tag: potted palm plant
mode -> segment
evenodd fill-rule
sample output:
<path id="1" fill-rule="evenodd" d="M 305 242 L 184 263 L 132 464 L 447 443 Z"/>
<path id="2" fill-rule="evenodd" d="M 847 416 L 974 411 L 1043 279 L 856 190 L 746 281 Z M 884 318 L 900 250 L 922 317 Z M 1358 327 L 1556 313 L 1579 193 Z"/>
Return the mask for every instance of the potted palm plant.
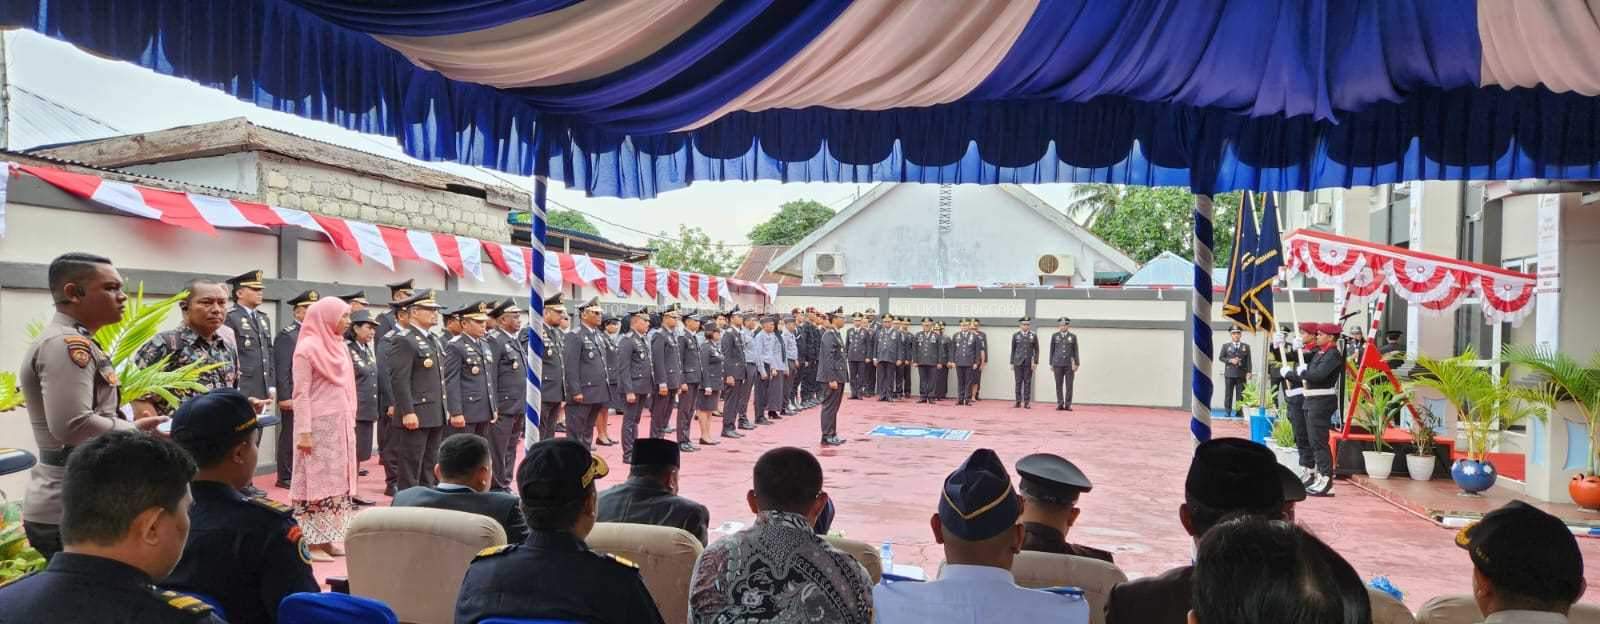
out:
<path id="1" fill-rule="evenodd" d="M 1569 483 L 1569 494 L 1575 503 L 1587 509 L 1600 510 L 1600 444 L 1600 397 L 1600 353 L 1596 353 L 1587 365 L 1566 354 L 1551 349 L 1525 345 L 1507 345 L 1503 350 L 1503 357 L 1507 362 L 1528 368 L 1535 376 L 1532 386 L 1519 387 L 1519 397 L 1554 412 L 1560 402 L 1571 401 L 1586 422 L 1590 448 L 1588 471 L 1574 476 Z"/>
<path id="2" fill-rule="evenodd" d="M 1355 416 L 1355 423 L 1370 432 L 1375 437 L 1373 450 L 1362 452 L 1365 471 L 1370 478 L 1387 479 L 1392 472 L 1395 456 L 1384 437 L 1387 427 L 1397 422 L 1399 411 L 1405 403 L 1406 395 L 1398 392 L 1386 382 L 1386 378 L 1378 371 L 1369 370 L 1367 378 L 1361 381 L 1366 388 L 1362 408 Z"/>
<path id="3" fill-rule="evenodd" d="M 1451 470 L 1453 479 L 1466 495 L 1474 495 L 1491 487 L 1498 478 L 1498 472 L 1486 456 L 1490 439 L 1504 428 L 1518 424 L 1529 417 L 1543 415 L 1520 396 L 1524 391 L 1511 385 L 1504 374 L 1498 379 L 1488 370 L 1477 365 L 1475 350 L 1468 348 L 1463 354 L 1438 360 L 1421 354 L 1416 360 L 1421 373 L 1413 375 L 1412 387 L 1430 389 L 1441 395 L 1457 413 L 1458 423 L 1467 448 L 1466 457 L 1453 462 Z"/>
<path id="4" fill-rule="evenodd" d="M 1421 418 L 1413 418 L 1409 432 L 1413 447 L 1412 452 L 1406 455 L 1407 470 L 1411 479 L 1419 481 L 1431 480 L 1436 463 L 1435 448 L 1435 433 L 1436 419 L 1426 406 L 1413 402 Z"/>
<path id="5" fill-rule="evenodd" d="M 1293 471 L 1297 472 L 1301 469 L 1299 465 L 1299 455 L 1292 427 L 1287 415 L 1281 415 L 1274 419 L 1266 445 L 1272 450 L 1279 463 Z"/>

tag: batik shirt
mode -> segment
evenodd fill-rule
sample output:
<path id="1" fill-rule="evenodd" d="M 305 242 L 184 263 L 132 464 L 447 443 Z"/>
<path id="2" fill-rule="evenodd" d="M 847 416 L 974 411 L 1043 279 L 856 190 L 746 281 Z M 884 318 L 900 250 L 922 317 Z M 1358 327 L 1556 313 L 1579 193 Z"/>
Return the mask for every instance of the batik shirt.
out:
<path id="1" fill-rule="evenodd" d="M 803 515 L 769 510 L 760 514 L 751 528 L 716 541 L 701 554 L 691 580 L 690 613 L 694 624 L 795 623 L 825 622 L 847 624 L 868 624 L 872 621 L 871 584 L 867 571 L 849 555 L 841 552 L 814 533 L 810 522 Z"/>
<path id="2" fill-rule="evenodd" d="M 158 334 L 136 352 L 135 361 L 139 367 L 151 366 L 163 358 L 170 356 L 166 370 L 173 370 L 192 363 L 212 364 L 221 362 L 221 366 L 199 374 L 198 382 L 206 391 L 222 388 L 237 388 L 238 374 L 238 362 L 236 349 L 216 333 L 209 339 L 202 338 L 190 327 L 185 325 L 176 329 L 165 331 Z M 162 399 L 153 395 L 143 398 L 154 405 L 159 415 L 168 415 L 175 410 Z M 187 391 L 173 390 L 174 394 L 180 402 L 197 393 Z"/>

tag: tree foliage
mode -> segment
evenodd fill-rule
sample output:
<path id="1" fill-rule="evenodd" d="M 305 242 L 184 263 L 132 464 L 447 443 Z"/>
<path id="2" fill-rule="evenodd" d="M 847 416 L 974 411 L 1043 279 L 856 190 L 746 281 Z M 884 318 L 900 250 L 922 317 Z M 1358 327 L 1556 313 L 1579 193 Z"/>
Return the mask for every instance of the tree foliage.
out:
<path id="1" fill-rule="evenodd" d="M 1192 261 L 1194 196 L 1186 189 L 1171 187 L 1124 187 L 1117 193 L 1097 192 L 1092 195 L 1097 203 L 1093 210 L 1095 217 L 1090 228 L 1093 233 L 1142 264 L 1166 250 Z M 1214 241 L 1212 246 L 1216 265 L 1227 266 L 1232 249 L 1240 193 L 1226 193 L 1215 197 L 1213 204 Z"/>
<path id="2" fill-rule="evenodd" d="M 599 229 L 594 225 L 581 213 L 568 209 L 558 209 L 547 212 L 547 226 L 597 236 L 601 235 Z"/>
<path id="3" fill-rule="evenodd" d="M 753 228 L 748 235 L 752 243 L 758 245 L 794 245 L 813 231 L 828 221 L 835 215 L 835 210 L 815 200 L 804 199 L 786 202 L 780 206 L 779 212 L 769 219 Z"/>
<path id="4" fill-rule="evenodd" d="M 655 264 L 660 267 L 721 276 L 730 274 L 736 270 L 742 257 L 720 241 L 713 242 L 708 234 L 698 227 L 680 226 L 676 237 L 669 237 L 664 231 L 649 241 L 648 246 L 655 250 Z"/>

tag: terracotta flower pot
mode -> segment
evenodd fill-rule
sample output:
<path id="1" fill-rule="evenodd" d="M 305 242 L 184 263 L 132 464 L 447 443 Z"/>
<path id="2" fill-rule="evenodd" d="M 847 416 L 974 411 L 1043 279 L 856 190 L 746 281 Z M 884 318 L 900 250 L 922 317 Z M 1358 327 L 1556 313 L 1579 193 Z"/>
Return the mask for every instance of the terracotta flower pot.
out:
<path id="1" fill-rule="evenodd" d="M 1590 510 L 1600 510 L 1600 476 L 1593 475 L 1577 474 L 1569 482 L 1569 493 L 1575 504 Z"/>

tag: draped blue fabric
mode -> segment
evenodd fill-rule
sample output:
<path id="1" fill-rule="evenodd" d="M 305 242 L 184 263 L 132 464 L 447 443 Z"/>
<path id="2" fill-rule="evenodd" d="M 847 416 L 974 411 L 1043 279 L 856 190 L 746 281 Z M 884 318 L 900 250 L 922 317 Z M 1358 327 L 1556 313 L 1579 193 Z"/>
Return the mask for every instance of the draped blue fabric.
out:
<path id="1" fill-rule="evenodd" d="M 582 0 L 287 0 L 316 13 L 330 22 L 352 30 L 378 35 L 424 36 L 455 34 L 491 28 L 523 18 L 532 17 L 572 6 Z"/>
<path id="2" fill-rule="evenodd" d="M 1184 186 L 1199 192 L 1308 189 L 1427 179 L 1600 178 L 1600 99 L 1543 90 L 1476 87 L 1479 55 L 1472 3 L 1464 0 L 1254 0 L 1046 0 L 1012 52 L 973 95 L 948 105 L 875 111 L 812 108 L 733 113 L 691 132 L 670 132 L 715 109 L 781 65 L 841 14 L 844 1 L 748 0 L 726 3 L 676 41 L 643 61 L 591 81 L 536 89 L 502 90 L 458 81 L 418 68 L 365 33 L 330 20 L 425 24 L 428 9 L 455 29 L 482 15 L 452 6 L 479 7 L 484 15 L 551 10 L 558 2 L 261 0 L 13 0 L 0 4 L 0 25 L 26 27 L 94 52 L 218 88 L 250 103 L 397 139 L 408 153 L 424 160 L 453 160 L 520 174 L 542 171 L 597 196 L 644 197 L 707 180 L 982 183 L 1100 182 Z M 1140 31 L 1123 11 L 1159 25 Z"/>

